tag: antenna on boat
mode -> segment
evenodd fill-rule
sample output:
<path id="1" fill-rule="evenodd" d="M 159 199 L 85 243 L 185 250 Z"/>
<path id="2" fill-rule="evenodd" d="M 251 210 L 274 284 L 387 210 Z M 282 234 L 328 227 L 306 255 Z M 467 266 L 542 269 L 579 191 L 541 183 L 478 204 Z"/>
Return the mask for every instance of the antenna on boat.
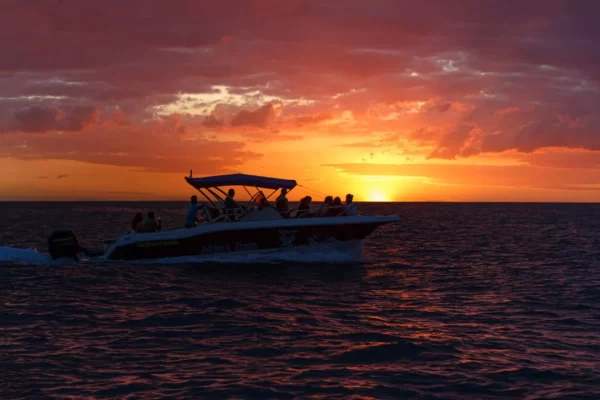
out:
<path id="1" fill-rule="evenodd" d="M 308 187 L 298 184 L 297 186 L 302 188 L 310 192 L 313 191 L 311 192 L 315 193 L 319 195 L 326 196 L 328 195 L 324 193 Z"/>
<path id="2" fill-rule="evenodd" d="M 192 169 L 190 169 L 190 173 L 189 177 L 192 178 Z"/>

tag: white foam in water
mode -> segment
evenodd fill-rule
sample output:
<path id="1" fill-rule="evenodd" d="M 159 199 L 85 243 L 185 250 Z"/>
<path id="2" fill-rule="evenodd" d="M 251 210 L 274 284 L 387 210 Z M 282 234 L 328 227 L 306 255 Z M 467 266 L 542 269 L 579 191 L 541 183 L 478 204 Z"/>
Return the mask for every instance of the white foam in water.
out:
<path id="1" fill-rule="evenodd" d="M 302 246 L 272 251 L 256 251 L 245 253 L 218 254 L 212 255 L 176 257 L 150 260 L 122 261 L 118 262 L 106 260 L 101 257 L 96 257 L 88 259 L 81 255 L 81 263 L 116 263 L 139 264 L 170 264 L 193 263 L 242 263 L 253 264 L 279 262 L 310 263 L 327 263 L 335 264 L 360 262 L 362 247 L 362 241 L 353 241 L 344 243 L 339 242 L 315 244 L 308 246 Z M 66 259 L 53 260 L 48 253 L 41 253 L 34 249 L 22 249 L 0 246 L 0 262 L 7 262 L 44 265 L 55 264 L 73 264 L 74 260 Z"/>
<path id="2" fill-rule="evenodd" d="M 272 251 L 255 251 L 244 253 L 226 253 L 211 255 L 176 257 L 152 260 L 139 260 L 132 262 L 138 264 L 168 264 L 191 263 L 221 263 L 226 264 L 233 263 L 256 264 L 279 262 L 308 263 L 316 263 L 339 264 L 360 262 L 362 247 L 362 241 L 353 241 L 344 243 L 339 242 L 329 243 L 315 244 L 308 246 L 300 246 L 287 249 L 279 249 Z"/>
<path id="3" fill-rule="evenodd" d="M 34 249 L 25 249 L 6 247 L 0 246 L 0 262 L 11 262 L 31 264 L 48 264 L 53 263 L 52 259 L 48 253 L 40 253 Z"/>

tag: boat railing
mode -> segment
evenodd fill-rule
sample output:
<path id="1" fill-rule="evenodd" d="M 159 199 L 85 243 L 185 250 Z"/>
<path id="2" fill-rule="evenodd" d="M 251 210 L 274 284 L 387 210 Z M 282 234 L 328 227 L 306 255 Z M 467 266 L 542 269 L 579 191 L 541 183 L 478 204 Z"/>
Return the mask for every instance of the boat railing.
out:
<path id="1" fill-rule="evenodd" d="M 316 211 L 312 211 L 309 205 L 309 211 L 305 212 L 305 213 L 315 217 L 324 217 L 341 216 L 345 216 L 346 207 L 348 206 L 343 205 L 339 206 L 320 207 Z M 288 211 L 281 212 L 286 213 L 295 211 L 298 212 L 298 209 L 291 209 L 291 207 Z"/>

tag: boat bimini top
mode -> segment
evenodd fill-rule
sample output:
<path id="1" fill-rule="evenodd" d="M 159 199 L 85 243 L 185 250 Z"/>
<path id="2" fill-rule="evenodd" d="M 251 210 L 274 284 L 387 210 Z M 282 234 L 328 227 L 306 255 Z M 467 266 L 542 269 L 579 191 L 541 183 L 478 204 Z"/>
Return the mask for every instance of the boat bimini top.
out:
<path id="1" fill-rule="evenodd" d="M 274 178 L 251 175 L 243 174 L 230 174 L 228 175 L 223 175 L 199 178 L 185 177 L 186 180 L 189 184 L 197 189 L 206 188 L 215 188 L 221 186 L 252 186 L 257 188 L 261 188 L 278 190 L 282 188 L 290 190 L 294 188 L 297 184 L 295 180 L 291 180 Z"/>

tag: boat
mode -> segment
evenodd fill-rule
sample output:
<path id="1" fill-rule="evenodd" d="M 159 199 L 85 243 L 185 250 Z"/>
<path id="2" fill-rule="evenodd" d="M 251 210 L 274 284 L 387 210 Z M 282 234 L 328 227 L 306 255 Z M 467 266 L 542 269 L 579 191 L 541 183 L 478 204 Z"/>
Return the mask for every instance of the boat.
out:
<path id="1" fill-rule="evenodd" d="M 399 216 L 370 216 L 366 215 L 325 217 L 313 215 L 303 218 L 283 215 L 269 204 L 269 199 L 284 189 L 290 192 L 299 185 L 293 180 L 243 174 L 231 174 L 195 178 L 190 170 L 190 176 L 185 177 L 185 181 L 199 192 L 207 201 L 199 203 L 198 212 L 202 219 L 196 226 L 155 232 L 141 233 L 128 232 L 107 243 L 103 252 L 91 252 L 81 247 L 74 233 L 68 230 L 56 231 L 51 235 L 48 244 L 51 256 L 55 259 L 63 257 L 76 258 L 80 252 L 110 261 L 146 260 L 193 256 L 212 256 L 220 254 L 238 254 L 281 251 L 287 249 L 326 243 L 354 242 L 362 246 L 362 241 L 382 225 L 399 221 Z M 250 198 L 247 204 L 232 208 L 226 208 L 228 196 L 222 187 L 241 187 L 247 192 Z M 273 191 L 265 196 L 265 190 Z"/>

